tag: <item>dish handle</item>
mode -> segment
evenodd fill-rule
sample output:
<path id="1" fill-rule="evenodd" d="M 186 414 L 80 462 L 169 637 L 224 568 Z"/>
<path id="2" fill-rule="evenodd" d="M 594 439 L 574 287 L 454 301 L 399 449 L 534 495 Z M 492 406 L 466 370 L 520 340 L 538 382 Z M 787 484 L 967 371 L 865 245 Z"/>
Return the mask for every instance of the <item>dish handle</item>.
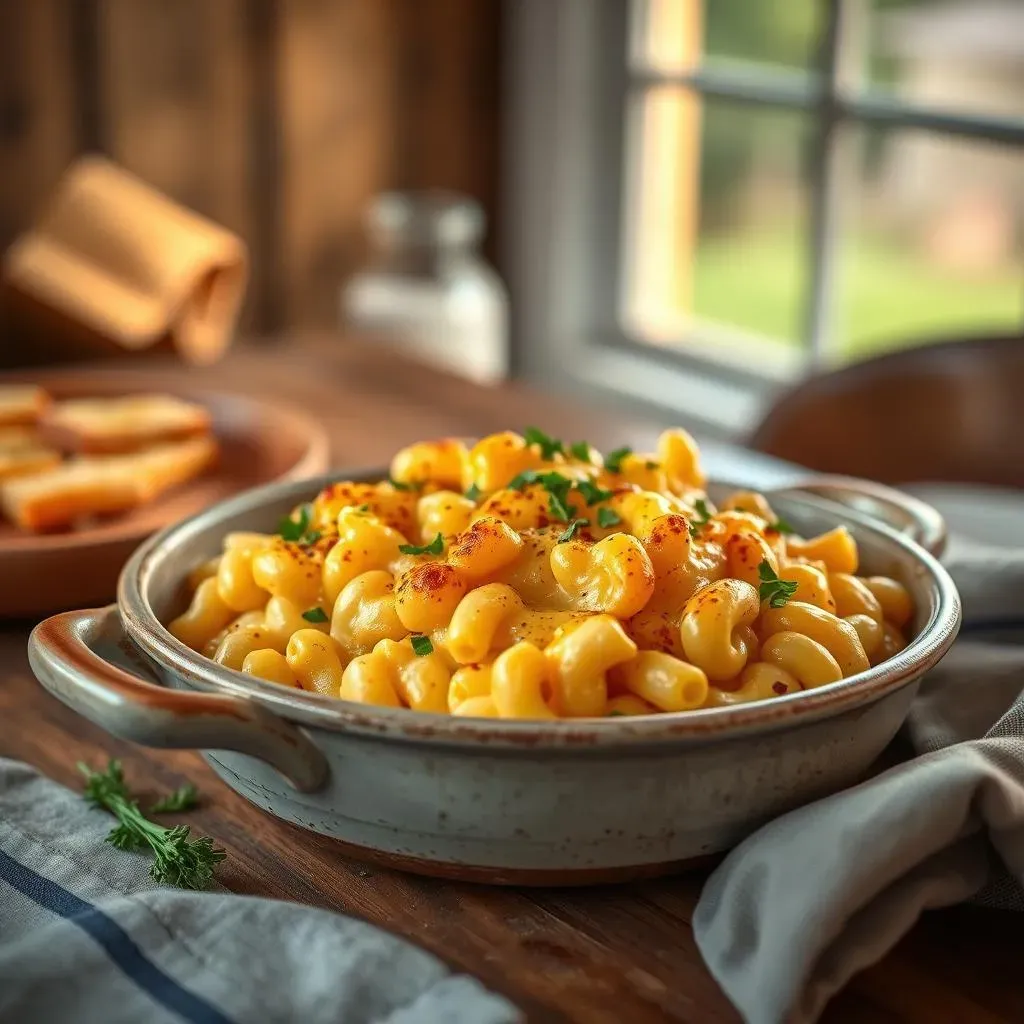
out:
<path id="1" fill-rule="evenodd" d="M 29 661 L 38 680 L 51 694 L 115 736 L 148 746 L 179 749 L 217 749 L 237 751 L 261 759 L 275 768 L 300 792 L 312 792 L 322 788 L 330 772 L 323 754 L 304 732 L 251 701 L 239 697 L 171 689 L 115 664 L 113 658 L 129 660 L 138 672 L 152 673 L 123 631 L 115 604 L 103 608 L 62 613 L 48 618 L 33 629 L 28 646 Z"/>
<path id="2" fill-rule="evenodd" d="M 812 495 L 843 506 L 875 519 L 908 536 L 935 557 L 940 557 L 946 547 L 947 531 L 945 520 L 937 510 L 925 502 L 888 486 L 857 478 L 838 476 L 814 476 L 781 489 L 775 493 L 799 493 Z"/>

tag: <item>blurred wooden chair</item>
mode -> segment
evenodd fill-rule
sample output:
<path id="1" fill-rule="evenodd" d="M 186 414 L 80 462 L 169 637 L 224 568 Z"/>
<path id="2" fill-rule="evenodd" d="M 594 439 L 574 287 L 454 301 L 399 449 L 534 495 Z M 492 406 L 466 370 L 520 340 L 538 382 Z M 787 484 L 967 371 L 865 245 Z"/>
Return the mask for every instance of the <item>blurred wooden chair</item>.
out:
<path id="1" fill-rule="evenodd" d="M 1024 488 L 1024 337 L 1017 335 L 933 343 L 888 354 L 805 380 L 779 399 L 747 443 L 756 450 L 824 472 L 857 476 L 889 483 L 932 481 L 975 483 Z"/>

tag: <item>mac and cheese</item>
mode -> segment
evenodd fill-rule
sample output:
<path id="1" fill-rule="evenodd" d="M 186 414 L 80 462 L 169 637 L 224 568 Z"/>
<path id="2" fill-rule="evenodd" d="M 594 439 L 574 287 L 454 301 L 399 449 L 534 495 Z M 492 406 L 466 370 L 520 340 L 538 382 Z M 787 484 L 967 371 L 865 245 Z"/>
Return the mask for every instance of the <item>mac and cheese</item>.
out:
<path id="1" fill-rule="evenodd" d="M 491 435 L 470 447 L 455 439 L 416 443 L 395 456 L 387 482 L 336 482 L 283 520 L 275 534 L 237 533 L 226 536 L 221 556 L 203 562 L 188 576 L 191 604 L 168 628 L 179 640 L 225 666 L 280 685 L 356 702 L 465 716 L 538 719 L 655 714 L 765 700 L 830 683 L 864 670 L 902 649 L 915 610 L 908 590 L 894 578 L 858 576 L 858 545 L 844 526 L 806 539 L 791 532 L 760 493 L 738 492 L 716 509 L 707 498 L 696 445 L 684 430 L 665 431 L 651 455 L 622 449 L 603 455 L 585 442 L 567 445 L 532 430 Z"/>

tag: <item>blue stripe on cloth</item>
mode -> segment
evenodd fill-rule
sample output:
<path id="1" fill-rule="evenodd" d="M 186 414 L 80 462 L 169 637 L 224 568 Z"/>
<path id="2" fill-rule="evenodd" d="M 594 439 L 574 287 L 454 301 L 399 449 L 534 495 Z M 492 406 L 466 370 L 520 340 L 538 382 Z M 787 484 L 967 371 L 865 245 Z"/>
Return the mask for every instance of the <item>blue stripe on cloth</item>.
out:
<path id="1" fill-rule="evenodd" d="M 0 877 L 37 904 L 77 925 L 102 947 L 113 962 L 127 977 L 164 1007 L 191 1024 L 233 1024 L 230 1020 L 211 1004 L 182 987 L 147 958 L 139 947 L 121 926 L 95 906 L 81 899 L 61 886 L 29 869 L 0 850 Z"/>

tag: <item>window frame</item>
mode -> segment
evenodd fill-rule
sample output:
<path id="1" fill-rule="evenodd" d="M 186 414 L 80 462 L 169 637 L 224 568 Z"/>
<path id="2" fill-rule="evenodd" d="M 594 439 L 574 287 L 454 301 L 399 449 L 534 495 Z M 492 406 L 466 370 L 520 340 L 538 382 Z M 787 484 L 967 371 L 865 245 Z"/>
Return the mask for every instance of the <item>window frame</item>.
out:
<path id="1" fill-rule="evenodd" d="M 504 231 L 503 264 L 512 298 L 513 367 L 527 378 L 572 390 L 596 391 L 627 404 L 653 406 L 716 433 L 735 438 L 749 430 L 802 366 L 766 366 L 757 371 L 689 349 L 686 343 L 709 340 L 705 331 L 693 330 L 680 347 L 652 346 L 627 329 L 620 319 L 627 220 L 627 158 L 630 106 L 649 87 L 672 83 L 708 97 L 805 112 L 813 118 L 814 147 L 806 254 L 808 279 L 802 352 L 809 367 L 820 365 L 831 306 L 841 156 L 848 125 L 901 127 L 1024 147 L 1024 120 L 927 109 L 885 95 L 846 88 L 842 73 L 842 41 L 855 0 L 822 0 L 826 15 L 815 69 L 810 74 L 744 67 L 742 72 L 712 65 L 677 73 L 630 65 L 630 3 L 623 0 L 509 0 L 505 8 L 507 32 L 505 146 L 507 173 L 501 214 Z"/>

